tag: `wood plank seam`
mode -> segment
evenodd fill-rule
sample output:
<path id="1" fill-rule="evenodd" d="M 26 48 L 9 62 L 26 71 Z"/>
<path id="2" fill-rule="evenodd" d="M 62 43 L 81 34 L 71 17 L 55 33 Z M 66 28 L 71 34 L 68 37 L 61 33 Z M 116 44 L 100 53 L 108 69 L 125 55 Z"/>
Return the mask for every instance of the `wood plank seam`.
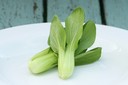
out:
<path id="1" fill-rule="evenodd" d="M 42 12 L 43 18 L 43 22 L 47 22 L 47 0 L 43 0 L 42 3 L 43 1 L 43 14 Z"/>
<path id="2" fill-rule="evenodd" d="M 107 24 L 106 21 L 105 13 L 104 4 L 104 0 L 99 0 L 99 5 L 100 9 L 101 19 L 102 24 L 106 25 Z"/>

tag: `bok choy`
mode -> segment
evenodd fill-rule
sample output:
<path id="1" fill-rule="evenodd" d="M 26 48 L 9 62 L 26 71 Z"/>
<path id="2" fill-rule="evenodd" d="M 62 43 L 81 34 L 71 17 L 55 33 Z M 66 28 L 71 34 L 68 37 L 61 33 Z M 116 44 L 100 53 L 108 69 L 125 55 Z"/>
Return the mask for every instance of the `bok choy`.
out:
<path id="1" fill-rule="evenodd" d="M 65 23 L 65 27 L 62 25 L 58 17 L 55 15 L 52 20 L 50 28 L 50 32 L 48 40 L 48 45 L 50 46 L 46 49 L 36 54 L 29 62 L 29 69 L 30 69 L 32 73 L 39 73 L 44 72 L 54 67 L 57 67 L 58 65 L 58 70 L 59 76 L 60 78 L 65 79 L 69 78 L 72 74 L 75 66 L 83 65 L 92 63 L 96 61 L 101 57 L 101 53 L 102 49 L 101 47 L 97 47 L 91 50 L 88 50 L 88 48 L 92 46 L 95 41 L 96 35 L 96 27 L 94 22 L 89 20 L 88 22 L 84 24 L 84 18 L 85 18 L 83 9 L 79 7 L 78 7 L 66 18 Z"/>

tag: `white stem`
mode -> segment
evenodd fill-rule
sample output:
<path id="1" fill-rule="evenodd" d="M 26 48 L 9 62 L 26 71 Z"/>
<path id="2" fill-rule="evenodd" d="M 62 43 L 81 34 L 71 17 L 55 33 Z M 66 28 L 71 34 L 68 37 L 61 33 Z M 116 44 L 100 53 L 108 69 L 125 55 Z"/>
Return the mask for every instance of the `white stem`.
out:
<path id="1" fill-rule="evenodd" d="M 74 51 L 71 51 L 70 47 L 69 49 L 68 47 L 65 53 L 64 52 L 64 51 L 59 53 L 58 65 L 59 75 L 62 79 L 66 79 L 70 77 L 72 75 L 74 68 Z"/>

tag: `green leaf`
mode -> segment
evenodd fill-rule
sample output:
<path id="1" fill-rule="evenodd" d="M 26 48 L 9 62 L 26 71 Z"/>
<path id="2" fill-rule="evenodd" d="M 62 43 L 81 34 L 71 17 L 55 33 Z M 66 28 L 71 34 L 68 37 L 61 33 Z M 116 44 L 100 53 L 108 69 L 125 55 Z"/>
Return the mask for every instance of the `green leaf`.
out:
<path id="1" fill-rule="evenodd" d="M 57 53 L 59 52 L 59 49 L 65 49 L 66 41 L 66 34 L 64 28 L 61 23 L 57 16 L 54 16 L 51 24 L 50 34 L 49 38 L 50 37 L 49 43 L 53 51 Z"/>
<path id="2" fill-rule="evenodd" d="M 100 47 L 96 47 L 98 48 L 95 48 L 91 50 L 84 53 L 80 54 L 79 55 L 75 57 L 75 65 L 80 65 L 89 64 L 94 62 L 98 60 L 101 56 L 101 52 L 102 48 Z"/>
<path id="3" fill-rule="evenodd" d="M 33 56 L 33 57 L 29 62 L 29 68 L 32 73 L 37 73 L 35 74 L 40 73 L 46 71 L 56 66 L 57 66 L 58 57 L 57 56 L 50 48 L 48 48 L 40 52 Z"/>
<path id="4" fill-rule="evenodd" d="M 53 51 L 51 49 L 50 47 L 48 48 L 47 48 L 44 50 L 34 55 L 31 60 L 33 60 L 37 58 L 45 55 Z"/>
<path id="5" fill-rule="evenodd" d="M 83 9 L 79 7 L 80 8 L 76 8 L 67 18 L 65 22 L 66 29 L 65 27 L 67 39 L 67 44 L 70 45 L 70 46 L 73 51 L 76 50 L 77 46 L 78 46 L 78 42 L 82 35 L 83 29 L 84 17 L 84 13 Z"/>
<path id="6" fill-rule="evenodd" d="M 83 29 L 84 28 L 82 37 L 81 38 L 79 42 L 79 45 L 76 51 L 76 55 L 80 53 L 88 48 L 93 45 L 94 42 L 96 37 L 96 27 L 94 22 L 93 21 L 89 21 L 84 25 Z"/>
<path id="7" fill-rule="evenodd" d="M 73 73 L 75 61 L 74 60 L 74 54 L 76 49 L 78 45 L 78 41 L 79 41 L 82 35 L 83 30 L 84 16 L 84 12 L 82 8 L 76 8 L 67 18 L 65 21 L 65 26 L 67 46 L 65 52 L 65 56 L 59 56 L 58 62 L 58 66 L 59 74 L 60 78 L 65 79 L 69 78 L 72 74 Z"/>
<path id="8" fill-rule="evenodd" d="M 47 42 L 49 46 L 50 44 L 50 36 L 49 35 Z"/>

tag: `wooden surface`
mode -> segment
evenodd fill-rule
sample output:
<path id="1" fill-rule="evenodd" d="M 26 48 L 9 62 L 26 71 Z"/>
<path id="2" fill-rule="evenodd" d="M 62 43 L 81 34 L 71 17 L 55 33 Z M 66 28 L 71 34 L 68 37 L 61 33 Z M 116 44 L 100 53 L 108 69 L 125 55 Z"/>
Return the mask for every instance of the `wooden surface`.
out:
<path id="1" fill-rule="evenodd" d="M 105 0 L 104 3 L 105 9 L 105 13 L 106 21 L 107 25 L 109 25 L 118 27 L 123 28 L 128 30 L 128 0 Z"/>
<path id="2" fill-rule="evenodd" d="M 74 0 L 54 0 L 56 1 L 51 3 L 51 0 L 48 0 L 48 21 L 50 22 L 53 16 L 56 14 L 59 16 L 61 21 L 65 21 L 65 18 L 70 14 L 72 10 L 79 6 L 82 6 L 80 7 L 84 8 L 86 19 L 85 17 L 86 21 L 90 19 L 95 21 L 97 23 L 101 24 L 100 9 L 98 0 L 76 0 L 78 1 Z"/>
<path id="3" fill-rule="evenodd" d="M 42 0 L 0 0 L 0 29 L 14 26 L 33 23 L 38 23 L 43 21 L 42 14 L 43 9 L 42 4 Z"/>
<path id="4" fill-rule="evenodd" d="M 55 14 L 58 15 L 61 21 L 64 21 L 65 19 L 72 10 L 78 6 L 82 7 L 85 10 L 86 14 L 86 21 L 90 19 L 94 21 L 98 24 L 104 24 L 117 27 L 123 28 L 128 30 L 128 11 L 127 7 L 128 3 L 128 0 L 0 0 L 0 29 L 2 29 L 14 26 L 29 24 L 46 22 L 50 22 L 52 18 Z"/>

